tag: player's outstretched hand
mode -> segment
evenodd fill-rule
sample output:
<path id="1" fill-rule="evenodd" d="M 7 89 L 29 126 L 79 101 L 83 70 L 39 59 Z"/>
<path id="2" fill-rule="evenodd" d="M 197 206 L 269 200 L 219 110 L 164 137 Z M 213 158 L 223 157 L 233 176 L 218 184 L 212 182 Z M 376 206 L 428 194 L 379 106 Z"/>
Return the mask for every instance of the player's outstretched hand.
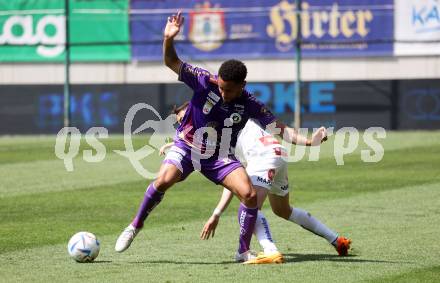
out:
<path id="1" fill-rule="evenodd" d="M 207 222 L 206 222 L 200 235 L 200 237 L 202 240 L 206 240 L 210 238 L 210 235 L 213 239 L 215 232 L 215 230 L 217 226 L 219 221 L 219 217 L 214 215 L 212 215 Z"/>
<path id="2" fill-rule="evenodd" d="M 184 18 L 181 13 L 181 11 L 178 11 L 177 15 L 174 15 L 174 14 L 170 17 L 168 17 L 167 23 L 165 27 L 164 33 L 164 37 L 167 38 L 174 38 L 179 32 L 182 25 L 183 27 Z"/>
<path id="3" fill-rule="evenodd" d="M 326 141 L 327 139 L 327 131 L 325 127 L 321 127 L 314 133 L 313 133 L 311 141 L 311 145 L 314 146 L 320 145 L 321 143 Z"/>
<path id="4" fill-rule="evenodd" d="M 163 145 L 159 150 L 159 154 L 160 156 L 165 155 L 165 150 L 169 147 L 167 145 Z"/>

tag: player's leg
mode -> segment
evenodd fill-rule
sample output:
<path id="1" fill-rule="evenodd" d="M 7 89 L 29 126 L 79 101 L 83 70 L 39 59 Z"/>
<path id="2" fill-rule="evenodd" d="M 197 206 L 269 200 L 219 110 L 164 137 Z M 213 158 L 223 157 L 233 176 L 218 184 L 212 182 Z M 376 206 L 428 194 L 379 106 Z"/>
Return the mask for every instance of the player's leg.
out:
<path id="1" fill-rule="evenodd" d="M 309 213 L 303 209 L 291 207 L 289 200 L 289 194 L 281 196 L 270 194 L 269 199 L 273 212 L 278 216 L 295 223 L 301 226 L 305 229 L 326 239 L 329 243 L 333 243 L 337 238 L 337 234 L 323 224 Z"/>
<path id="2" fill-rule="evenodd" d="M 350 246 L 351 241 L 343 237 L 339 237 L 337 233 L 336 233 L 324 224 L 314 217 L 308 212 L 302 209 L 298 208 L 291 207 L 289 200 L 289 194 L 284 196 L 280 196 L 272 194 L 269 194 L 269 199 L 273 212 L 278 216 L 295 223 L 299 225 L 305 229 L 317 235 L 326 239 L 329 243 L 335 247 L 340 255 L 346 255 Z"/>
<path id="3" fill-rule="evenodd" d="M 237 260 L 242 261 L 246 261 L 252 258 L 250 254 L 250 242 L 253 233 L 258 212 L 257 201 L 257 196 L 255 190 L 252 185 L 246 172 L 243 167 L 237 167 L 232 171 L 221 181 L 222 185 L 234 193 L 239 199 L 241 201 L 238 212 L 238 219 L 240 227 L 239 246 L 236 257 Z"/>
<path id="4" fill-rule="evenodd" d="M 193 168 L 190 162 L 184 153 L 184 150 L 174 150 L 172 148 L 164 160 L 159 171 L 158 176 L 155 181 L 150 183 L 146 191 L 137 213 L 132 222 L 124 230 L 118 238 L 116 242 L 115 249 L 118 252 L 124 252 L 131 244 L 131 243 L 143 226 L 144 222 L 153 209 L 160 203 L 163 198 L 165 192 L 177 182 L 185 179 L 193 170 Z"/>
<path id="5" fill-rule="evenodd" d="M 347 250 L 349 249 L 350 241 L 344 237 L 340 237 L 333 231 L 309 213 L 299 208 L 295 208 L 290 205 L 289 198 L 289 189 L 287 163 L 282 159 L 278 159 L 278 162 L 273 163 L 277 165 L 275 171 L 271 188 L 269 192 L 269 199 L 272 209 L 276 215 L 295 223 L 312 232 L 324 238 L 337 249 L 338 253 L 342 255 L 347 254 Z"/>
<path id="6" fill-rule="evenodd" d="M 163 163 L 160 169 L 159 175 L 155 181 L 151 182 L 146 191 L 137 213 L 135 217 L 129 226 L 125 228 L 118 238 L 115 245 L 115 251 L 122 252 L 129 248 L 132 242 L 143 226 L 144 222 L 153 209 L 160 203 L 163 198 L 165 191 L 181 179 L 181 172 L 175 165 L 167 163 Z"/>
<path id="7" fill-rule="evenodd" d="M 274 242 L 271 231 L 269 227 L 269 224 L 264 214 L 261 210 L 262 205 L 267 197 L 267 189 L 262 187 L 256 186 L 254 185 L 255 190 L 256 188 L 259 209 L 254 230 L 254 234 L 255 234 L 260 245 L 263 249 L 263 252 L 259 254 L 256 258 L 245 263 L 250 264 L 262 264 L 279 263 L 283 263 L 284 261 L 283 255 L 279 252 Z"/>
<path id="8" fill-rule="evenodd" d="M 272 234 L 270 229 L 269 224 L 264 214 L 261 210 L 263 204 L 267 197 L 267 189 L 263 187 L 253 184 L 257 194 L 257 200 L 258 212 L 255 226 L 254 233 L 257 239 L 265 254 L 270 254 L 278 251 L 278 250 L 273 240 Z"/>
<path id="9" fill-rule="evenodd" d="M 257 206 L 260 211 L 267 197 L 267 189 L 266 189 L 251 182 L 253 186 L 256 191 L 257 197 Z"/>
<path id="10" fill-rule="evenodd" d="M 254 185 L 257 194 L 258 212 L 255 226 L 254 231 L 255 236 L 256 236 L 259 243 L 265 253 L 272 253 L 278 251 L 277 247 L 274 243 L 268 222 L 264 214 L 261 210 L 262 206 L 264 202 L 267 197 L 267 189 Z"/>
<path id="11" fill-rule="evenodd" d="M 151 182 L 146 191 L 143 199 L 140 205 L 137 213 L 131 224 L 138 229 L 142 228 L 145 220 L 149 214 L 161 201 L 167 189 L 168 189 L 176 183 L 181 180 L 182 173 L 174 164 L 168 163 L 163 163 L 159 171 L 158 176 L 155 181 Z"/>
<path id="12" fill-rule="evenodd" d="M 248 207 L 257 208 L 257 197 L 256 192 L 251 183 L 247 174 L 243 167 L 237 167 L 224 177 L 221 183 L 224 187 L 233 192 L 239 199 L 241 203 Z"/>
<path id="13" fill-rule="evenodd" d="M 257 200 L 259 209 L 255 226 L 254 233 L 263 249 L 263 253 L 253 260 L 247 263 L 257 264 L 270 263 L 280 263 L 284 262 L 283 256 L 278 250 L 274 242 L 269 226 L 269 224 L 261 209 L 264 202 L 267 197 L 267 193 L 271 188 L 276 166 L 271 160 L 266 160 L 262 162 L 258 161 L 248 163 L 246 170 L 257 193 Z"/>

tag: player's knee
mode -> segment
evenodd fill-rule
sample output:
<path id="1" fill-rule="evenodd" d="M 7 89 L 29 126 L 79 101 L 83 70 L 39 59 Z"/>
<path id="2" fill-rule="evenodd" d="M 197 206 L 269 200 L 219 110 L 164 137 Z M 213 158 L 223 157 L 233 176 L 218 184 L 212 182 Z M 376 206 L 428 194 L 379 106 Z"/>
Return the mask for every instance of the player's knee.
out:
<path id="1" fill-rule="evenodd" d="M 256 206 L 257 204 L 257 196 L 255 190 L 250 189 L 240 194 L 241 201 L 246 205 L 249 206 Z"/>
<path id="2" fill-rule="evenodd" d="M 155 180 L 154 184 L 157 190 L 160 191 L 164 192 L 170 187 L 174 184 L 173 179 L 165 175 L 161 175 Z"/>

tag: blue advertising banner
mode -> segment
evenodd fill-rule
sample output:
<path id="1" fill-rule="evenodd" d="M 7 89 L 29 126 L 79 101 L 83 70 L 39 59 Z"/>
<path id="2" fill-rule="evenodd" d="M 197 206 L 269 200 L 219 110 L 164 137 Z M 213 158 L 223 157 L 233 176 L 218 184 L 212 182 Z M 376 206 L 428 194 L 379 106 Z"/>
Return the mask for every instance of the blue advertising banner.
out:
<path id="1" fill-rule="evenodd" d="M 364 129 L 374 126 L 383 127 L 387 129 L 440 129 L 440 79 L 429 80 L 399 80 L 306 82 L 302 83 L 301 100 L 302 126 L 310 129 L 322 126 L 339 128 L 344 127 L 354 127 L 358 129 Z M 71 125 L 78 128 L 83 133 L 92 127 L 106 127 L 111 134 L 123 132 L 127 113 L 136 103 L 148 103 L 165 119 L 176 104 L 180 105 L 192 98 L 193 92 L 190 88 L 177 84 L 101 84 L 73 85 L 71 95 Z M 55 134 L 63 127 L 63 85 L 0 85 L 0 135 L 23 134 Z M 270 109 L 276 117 L 291 126 L 294 118 L 295 100 L 295 84 L 291 82 L 256 82 L 247 84 L 246 88 Z M 142 111 L 134 118 L 132 128 L 135 129 L 147 120 L 157 120 L 157 116 L 152 111 Z"/>
<path id="2" fill-rule="evenodd" d="M 176 47 L 182 56 L 187 56 L 192 59 L 221 59 L 233 57 L 246 58 L 294 58 L 295 42 L 298 32 L 298 27 L 301 26 L 303 57 L 344 57 L 367 56 L 393 56 L 394 12 L 393 0 L 303 0 L 299 25 L 296 18 L 295 0 L 235 1 L 231 0 L 201 1 L 165 0 L 159 1 L 131 0 L 131 16 L 130 21 L 131 29 L 132 55 L 134 60 L 162 60 L 162 33 L 168 16 L 181 10 L 185 17 L 184 27 L 176 40 Z"/>

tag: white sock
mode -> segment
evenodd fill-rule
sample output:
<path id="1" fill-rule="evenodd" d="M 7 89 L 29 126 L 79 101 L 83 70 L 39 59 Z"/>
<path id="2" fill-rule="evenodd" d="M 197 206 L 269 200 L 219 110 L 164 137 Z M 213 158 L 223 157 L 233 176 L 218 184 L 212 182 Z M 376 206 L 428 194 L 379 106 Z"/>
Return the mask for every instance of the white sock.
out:
<path id="1" fill-rule="evenodd" d="M 335 232 L 330 229 L 325 225 L 315 218 L 308 212 L 298 208 L 293 208 L 289 220 L 301 226 L 305 229 L 315 234 L 324 238 L 331 244 L 336 240 L 338 236 Z"/>
<path id="2" fill-rule="evenodd" d="M 268 254 L 273 253 L 278 251 L 277 247 L 276 247 L 272 238 L 272 237 L 268 223 L 263 213 L 259 210 L 257 216 L 254 232 L 260 244 L 263 249 L 265 254 Z"/>

